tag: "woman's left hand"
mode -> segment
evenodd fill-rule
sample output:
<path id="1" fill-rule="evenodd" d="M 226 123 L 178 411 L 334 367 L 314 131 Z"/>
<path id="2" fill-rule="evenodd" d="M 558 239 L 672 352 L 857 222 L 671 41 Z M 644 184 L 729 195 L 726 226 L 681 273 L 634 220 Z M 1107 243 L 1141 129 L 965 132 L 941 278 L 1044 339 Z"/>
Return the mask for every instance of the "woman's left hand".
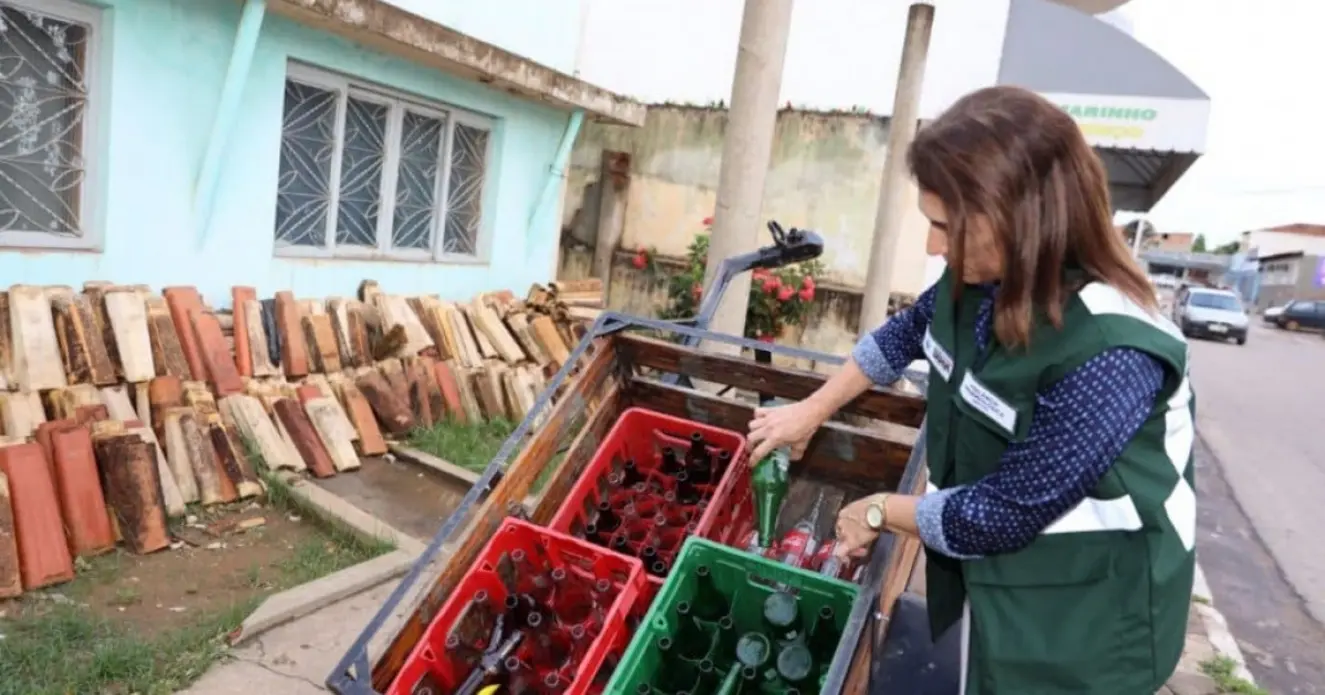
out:
<path id="1" fill-rule="evenodd" d="M 868 548 L 880 533 L 870 528 L 866 519 L 866 511 L 871 505 L 881 503 L 884 498 L 884 494 L 876 494 L 851 502 L 840 510 L 836 526 L 837 544 L 833 552 L 841 558 L 862 556 L 868 552 Z"/>

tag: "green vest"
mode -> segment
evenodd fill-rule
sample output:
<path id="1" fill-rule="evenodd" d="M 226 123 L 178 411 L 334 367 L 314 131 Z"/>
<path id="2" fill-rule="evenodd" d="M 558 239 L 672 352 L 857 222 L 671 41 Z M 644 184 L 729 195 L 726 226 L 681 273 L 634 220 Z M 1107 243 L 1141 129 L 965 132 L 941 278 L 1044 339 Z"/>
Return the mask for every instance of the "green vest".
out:
<path id="1" fill-rule="evenodd" d="M 1111 287 L 1097 282 L 1086 285 L 1066 304 L 1062 331 L 1037 318 L 1028 350 L 1005 351 L 993 336 L 985 355 L 977 355 L 974 327 L 981 293 L 968 287 L 954 303 L 950 273 L 939 281 L 933 319 L 922 346 L 930 365 L 927 412 L 927 446 L 931 484 L 941 489 L 971 483 L 995 471 L 1007 446 L 1026 437 L 1038 402 L 1035 395 L 1107 348 L 1128 347 L 1148 352 L 1166 366 L 1166 383 L 1146 422 L 1090 496 L 1048 528 L 1031 545 L 1018 552 L 963 562 L 928 552 L 927 589 L 932 632 L 937 636 L 959 620 L 967 600 L 971 613 L 966 695 L 1139 695 L 1157 692 L 1175 668 L 1184 644 L 1194 571 L 1195 502 L 1193 473 L 1194 401 L 1187 377 L 1187 345 L 1175 325 L 1148 312 Z"/>

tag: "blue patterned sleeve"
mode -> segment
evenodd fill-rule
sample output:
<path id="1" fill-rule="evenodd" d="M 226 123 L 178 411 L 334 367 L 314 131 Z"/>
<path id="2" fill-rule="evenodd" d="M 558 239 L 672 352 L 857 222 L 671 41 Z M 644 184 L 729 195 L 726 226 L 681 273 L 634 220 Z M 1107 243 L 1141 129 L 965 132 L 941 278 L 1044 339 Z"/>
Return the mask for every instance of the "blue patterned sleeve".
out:
<path id="1" fill-rule="evenodd" d="M 1027 439 L 1008 446 L 997 471 L 972 484 L 950 488 L 923 497 L 916 508 L 917 522 L 922 539 L 929 549 L 961 560 L 1017 551 L 1030 544 L 1042 531 L 1087 497 L 1149 416 L 1163 383 L 1165 370 L 1155 358 L 1138 350 L 1118 348 L 1101 353 L 1037 396 L 1037 406 Z"/>
<path id="2" fill-rule="evenodd" d="M 886 385 L 896 381 L 910 364 L 923 356 L 921 345 L 934 313 L 936 284 L 923 292 L 912 306 L 897 313 L 877 329 L 862 336 L 852 351 L 852 358 L 866 375 L 876 384 Z"/>

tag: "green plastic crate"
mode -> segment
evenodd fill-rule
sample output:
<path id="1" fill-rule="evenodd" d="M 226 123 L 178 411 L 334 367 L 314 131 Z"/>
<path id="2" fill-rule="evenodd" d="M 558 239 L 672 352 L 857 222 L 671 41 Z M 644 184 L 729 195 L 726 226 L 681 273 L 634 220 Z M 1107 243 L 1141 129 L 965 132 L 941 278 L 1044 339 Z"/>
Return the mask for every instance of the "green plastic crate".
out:
<path id="1" fill-rule="evenodd" d="M 726 598 L 737 636 L 751 631 L 764 632 L 763 608 L 765 599 L 783 586 L 796 595 L 804 632 L 810 630 L 823 606 L 830 606 L 835 614 L 836 642 L 840 642 L 841 633 L 858 592 L 858 586 L 782 564 L 700 538 L 693 537 L 687 540 L 668 578 L 633 637 L 606 690 L 611 695 L 634 695 L 641 684 L 647 683 L 657 688 L 678 669 L 663 672 L 664 662 L 656 646 L 660 637 L 675 637 L 677 630 L 676 608 L 678 603 L 691 600 L 696 590 L 695 569 L 702 565 L 707 566 L 719 592 Z M 735 660 L 735 655 L 715 653 L 719 645 L 710 647 L 709 658 L 720 680 L 726 677 Z M 769 695 L 784 693 L 786 689 L 778 680 L 765 680 L 759 692 Z M 813 685 L 807 692 L 818 692 L 818 680 L 825 674 L 831 661 L 814 665 Z M 700 622 L 706 633 L 716 642 L 716 626 Z M 696 667 L 699 661 L 682 659 L 681 663 Z"/>

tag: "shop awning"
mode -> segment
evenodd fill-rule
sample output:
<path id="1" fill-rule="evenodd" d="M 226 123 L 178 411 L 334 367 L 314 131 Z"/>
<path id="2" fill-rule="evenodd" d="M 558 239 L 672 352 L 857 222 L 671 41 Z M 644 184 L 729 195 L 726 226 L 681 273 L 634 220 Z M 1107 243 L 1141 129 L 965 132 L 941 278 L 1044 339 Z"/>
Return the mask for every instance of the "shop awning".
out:
<path id="1" fill-rule="evenodd" d="M 1150 210 L 1204 151 L 1210 108 L 1209 96 L 1166 60 L 1118 28 L 1095 17 L 1047 0 L 1011 0 L 998 83 L 1025 87 L 1052 99 L 1075 119 L 1108 168 L 1115 209 L 1142 212 Z"/>

